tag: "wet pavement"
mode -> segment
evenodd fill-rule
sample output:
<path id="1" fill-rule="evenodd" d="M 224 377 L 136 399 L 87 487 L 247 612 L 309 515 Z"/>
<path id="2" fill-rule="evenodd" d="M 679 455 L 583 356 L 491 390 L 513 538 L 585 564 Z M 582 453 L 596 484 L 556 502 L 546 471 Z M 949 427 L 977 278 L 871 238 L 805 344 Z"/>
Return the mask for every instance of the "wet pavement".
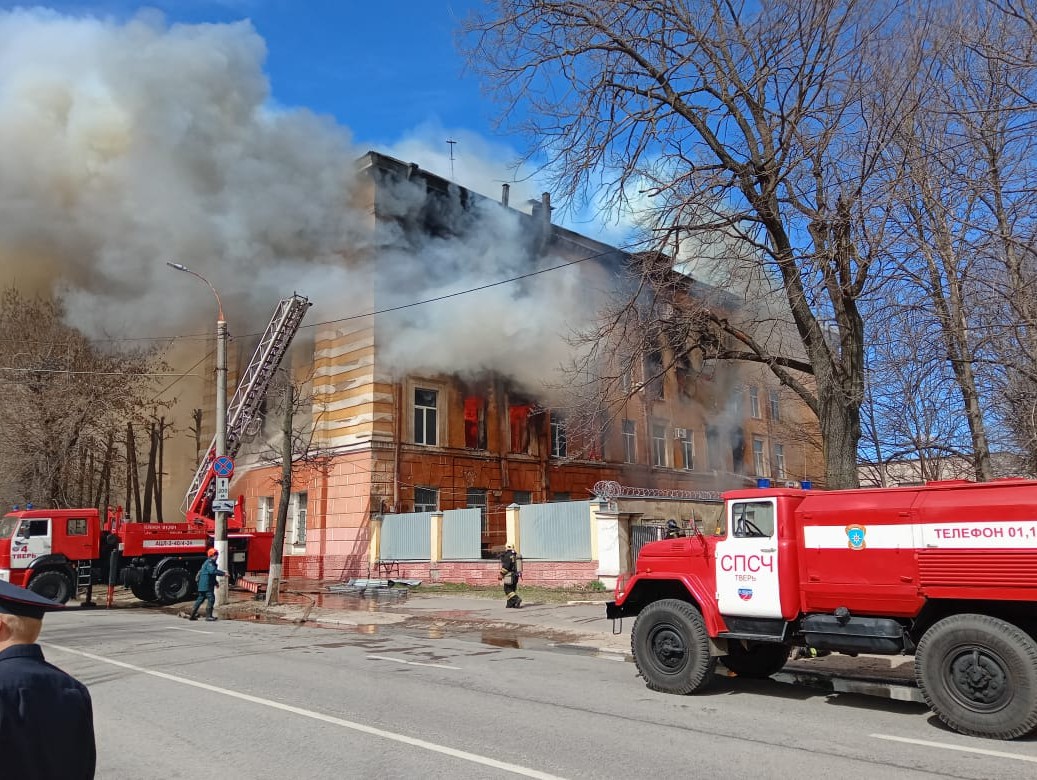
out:
<path id="1" fill-rule="evenodd" d="M 218 612 L 225 619 L 305 624 L 339 631 L 354 638 L 391 632 L 431 639 L 453 637 L 489 646 L 586 654 L 617 661 L 630 661 L 630 630 L 634 620 L 612 622 L 605 618 L 606 593 L 595 599 L 564 602 L 524 602 L 520 609 L 506 609 L 503 599 L 453 593 L 437 593 L 433 588 L 372 587 L 361 593 L 329 590 L 325 584 L 311 581 L 285 583 L 279 605 L 268 607 L 250 591 L 232 590 L 230 603 Z M 822 657 L 791 660 L 775 680 L 837 692 L 852 692 L 908 701 L 923 701 L 914 681 L 913 657 L 865 655 L 853 657 L 836 653 Z M 116 605 L 121 608 L 138 607 L 158 609 L 186 616 L 190 605 L 159 606 L 143 604 L 120 589 Z M 727 676 L 732 674 L 720 666 L 717 673 Z"/>

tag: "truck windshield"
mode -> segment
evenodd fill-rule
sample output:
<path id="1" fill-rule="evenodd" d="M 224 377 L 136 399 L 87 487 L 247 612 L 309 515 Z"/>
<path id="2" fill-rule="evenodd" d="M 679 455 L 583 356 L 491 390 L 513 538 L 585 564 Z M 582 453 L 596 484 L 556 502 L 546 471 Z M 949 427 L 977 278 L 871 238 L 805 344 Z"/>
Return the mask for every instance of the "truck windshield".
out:
<path id="1" fill-rule="evenodd" d="M 20 518 L 13 516 L 4 516 L 0 521 L 0 538 L 11 538 L 18 527 L 20 522 Z"/>

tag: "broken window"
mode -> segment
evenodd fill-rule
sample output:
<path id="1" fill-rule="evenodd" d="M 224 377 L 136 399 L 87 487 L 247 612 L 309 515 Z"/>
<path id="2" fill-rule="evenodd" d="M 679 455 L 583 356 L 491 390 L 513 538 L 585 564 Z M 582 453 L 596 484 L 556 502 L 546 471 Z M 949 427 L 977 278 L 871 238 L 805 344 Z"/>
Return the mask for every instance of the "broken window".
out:
<path id="1" fill-rule="evenodd" d="M 511 452 L 518 453 L 527 453 L 529 448 L 529 417 L 531 408 L 531 404 L 514 404 L 509 407 L 509 414 L 511 438 Z"/>
<path id="2" fill-rule="evenodd" d="M 484 398 L 472 396 L 464 399 L 464 417 L 465 447 L 473 449 L 487 449 L 486 436 L 485 411 L 486 405 Z"/>
<path id="3" fill-rule="evenodd" d="M 745 452 L 745 446 L 744 433 L 741 427 L 734 427 L 730 433 L 730 439 L 732 451 L 733 469 L 735 473 L 743 473 Z"/>

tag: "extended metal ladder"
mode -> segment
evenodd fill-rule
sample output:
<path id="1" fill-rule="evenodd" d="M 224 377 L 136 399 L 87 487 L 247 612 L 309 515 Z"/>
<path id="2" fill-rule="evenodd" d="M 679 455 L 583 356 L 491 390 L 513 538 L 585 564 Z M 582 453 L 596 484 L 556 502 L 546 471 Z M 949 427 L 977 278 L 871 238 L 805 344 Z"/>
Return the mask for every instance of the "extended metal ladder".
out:
<path id="1" fill-rule="evenodd" d="M 238 452 L 244 431 L 254 419 L 272 379 L 300 326 L 302 320 L 311 303 L 305 296 L 294 294 L 280 302 L 249 364 L 237 382 L 237 388 L 228 406 L 226 438 L 226 455 L 233 458 Z M 211 466 L 216 456 L 216 439 L 215 437 L 198 467 L 185 498 L 188 516 L 202 512 L 207 498 L 216 491 Z"/>

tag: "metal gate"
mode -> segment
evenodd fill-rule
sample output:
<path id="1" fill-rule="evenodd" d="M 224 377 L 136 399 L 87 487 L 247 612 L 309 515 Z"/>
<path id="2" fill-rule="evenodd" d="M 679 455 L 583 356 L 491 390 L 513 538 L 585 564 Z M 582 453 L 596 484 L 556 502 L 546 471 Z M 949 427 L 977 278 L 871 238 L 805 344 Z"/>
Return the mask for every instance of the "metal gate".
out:
<path id="1" fill-rule="evenodd" d="M 640 550 L 645 544 L 663 539 L 666 531 L 665 526 L 661 524 L 655 524 L 635 523 L 631 525 L 630 539 L 631 551 L 631 562 L 636 562 Z"/>

